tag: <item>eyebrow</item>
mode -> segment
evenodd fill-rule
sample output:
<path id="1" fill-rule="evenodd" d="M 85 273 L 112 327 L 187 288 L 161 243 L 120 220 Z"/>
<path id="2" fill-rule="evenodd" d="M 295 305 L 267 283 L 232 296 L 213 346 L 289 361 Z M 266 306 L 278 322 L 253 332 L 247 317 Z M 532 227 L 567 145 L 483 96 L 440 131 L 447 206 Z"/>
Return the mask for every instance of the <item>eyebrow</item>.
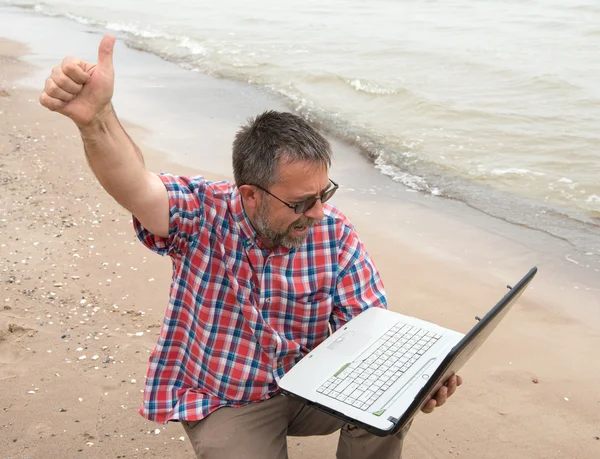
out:
<path id="1" fill-rule="evenodd" d="M 305 194 L 299 197 L 295 198 L 291 198 L 289 199 L 293 202 L 301 202 L 313 197 L 317 196 L 314 194 L 308 193 L 310 194 Z M 332 184 L 328 179 L 328 183 L 326 187 L 318 193 L 318 196 L 320 196 L 332 186 Z"/>

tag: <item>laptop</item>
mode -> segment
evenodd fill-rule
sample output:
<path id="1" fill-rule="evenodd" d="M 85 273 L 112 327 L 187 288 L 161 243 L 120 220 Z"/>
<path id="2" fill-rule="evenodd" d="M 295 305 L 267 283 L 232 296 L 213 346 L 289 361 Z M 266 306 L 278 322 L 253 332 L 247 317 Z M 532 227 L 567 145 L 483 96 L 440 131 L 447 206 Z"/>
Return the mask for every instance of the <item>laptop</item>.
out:
<path id="1" fill-rule="evenodd" d="M 281 392 L 379 436 L 394 434 L 406 426 L 445 382 L 463 366 L 497 326 L 538 272 L 534 266 L 514 287 L 508 286 L 509 291 L 483 318 L 475 317 L 478 321 L 466 335 L 431 323 L 380 308 L 369 308 L 345 324 L 296 364 L 279 382 Z"/>

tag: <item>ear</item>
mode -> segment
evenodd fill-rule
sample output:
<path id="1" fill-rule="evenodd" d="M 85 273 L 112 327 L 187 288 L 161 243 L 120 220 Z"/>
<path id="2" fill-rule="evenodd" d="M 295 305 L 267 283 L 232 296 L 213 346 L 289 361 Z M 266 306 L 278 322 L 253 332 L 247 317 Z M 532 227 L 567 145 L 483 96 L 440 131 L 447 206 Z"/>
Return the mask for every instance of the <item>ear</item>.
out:
<path id="1" fill-rule="evenodd" d="M 246 212 L 253 214 L 260 203 L 261 197 L 259 192 L 258 194 L 258 189 L 251 185 L 242 185 L 239 189 L 243 202 Z"/>

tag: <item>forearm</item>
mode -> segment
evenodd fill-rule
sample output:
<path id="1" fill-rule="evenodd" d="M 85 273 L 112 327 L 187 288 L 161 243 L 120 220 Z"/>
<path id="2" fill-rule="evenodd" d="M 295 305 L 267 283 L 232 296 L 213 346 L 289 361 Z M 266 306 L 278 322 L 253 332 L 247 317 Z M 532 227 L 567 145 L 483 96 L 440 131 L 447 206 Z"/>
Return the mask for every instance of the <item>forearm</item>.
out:
<path id="1" fill-rule="evenodd" d="M 111 105 L 93 121 L 86 126 L 78 126 L 83 140 L 86 157 L 92 170 L 102 186 L 117 202 L 133 213 L 136 202 L 142 201 L 148 180 L 148 172 L 145 167 L 142 153 L 122 127 Z"/>

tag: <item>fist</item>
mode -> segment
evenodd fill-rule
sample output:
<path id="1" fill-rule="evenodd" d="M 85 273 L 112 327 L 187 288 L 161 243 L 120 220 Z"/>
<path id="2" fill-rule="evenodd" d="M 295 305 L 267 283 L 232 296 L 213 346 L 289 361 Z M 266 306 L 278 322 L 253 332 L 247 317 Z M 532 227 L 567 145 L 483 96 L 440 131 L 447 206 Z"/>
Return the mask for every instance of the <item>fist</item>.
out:
<path id="1" fill-rule="evenodd" d="M 99 47 L 97 63 L 89 63 L 73 57 L 66 57 L 61 64 L 53 68 L 40 97 L 40 102 L 42 106 L 71 118 L 79 126 L 84 126 L 92 122 L 100 115 L 110 109 L 110 104 L 114 90 L 114 79 L 113 56 L 115 37 L 108 35 L 102 39 Z"/>

